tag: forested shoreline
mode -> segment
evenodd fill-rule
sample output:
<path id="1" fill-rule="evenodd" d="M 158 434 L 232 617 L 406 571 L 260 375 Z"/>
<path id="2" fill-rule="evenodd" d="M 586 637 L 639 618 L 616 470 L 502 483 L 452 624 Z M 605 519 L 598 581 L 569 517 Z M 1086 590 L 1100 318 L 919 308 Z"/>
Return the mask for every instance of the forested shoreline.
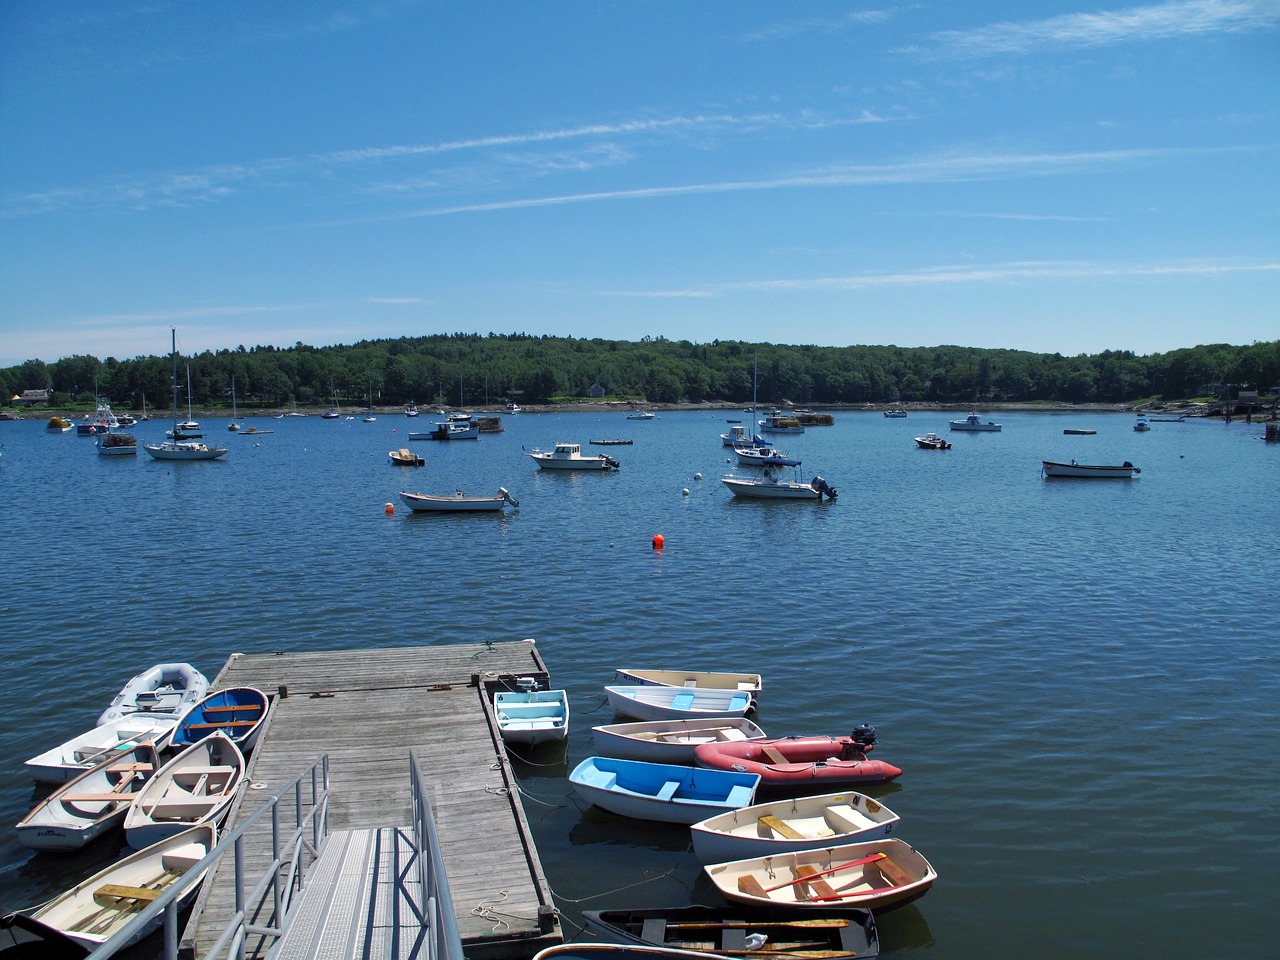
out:
<path id="1" fill-rule="evenodd" d="M 185 403 L 188 371 L 192 403 L 228 404 L 234 379 L 237 402 L 246 407 L 395 405 L 412 401 L 463 406 L 502 403 L 553 404 L 595 398 L 650 403 L 748 402 L 752 397 L 757 365 L 759 402 L 808 404 L 1021 402 L 1124 403 L 1218 397 L 1226 390 L 1256 390 L 1264 397 L 1280 380 L 1280 339 L 1243 346 L 1210 343 L 1142 357 L 1126 350 L 1074 356 L 955 346 L 918 347 L 874 346 L 829 347 L 720 341 L 703 344 L 659 338 L 636 342 L 523 335 L 457 333 L 362 342 L 345 346 L 239 347 L 179 358 L 179 389 Z M 34 360 L 0 370 L 0 394 L 5 400 L 31 390 L 49 390 L 49 406 L 93 402 L 95 393 L 122 407 L 167 407 L 170 402 L 172 359 L 169 355 L 120 359 L 77 355 L 50 362 Z"/>

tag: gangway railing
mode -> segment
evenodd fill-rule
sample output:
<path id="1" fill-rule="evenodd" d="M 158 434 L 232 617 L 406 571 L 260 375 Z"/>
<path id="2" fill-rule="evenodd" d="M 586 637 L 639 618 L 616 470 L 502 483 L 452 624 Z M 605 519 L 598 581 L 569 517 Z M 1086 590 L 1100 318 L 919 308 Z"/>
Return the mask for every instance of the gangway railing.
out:
<path id="1" fill-rule="evenodd" d="M 212 850 L 104 944 L 91 952 L 85 960 L 106 960 L 116 954 L 163 914 L 164 960 L 179 960 L 178 915 L 189 890 L 207 871 L 210 875 L 227 852 L 233 855 L 235 911 L 212 946 L 202 955 L 207 960 L 224 957 L 244 960 L 247 938 L 255 936 L 278 940 L 287 928 L 294 899 L 302 888 L 306 870 L 315 861 L 328 830 L 329 758 L 325 755 L 266 800 L 258 810 L 221 838 Z M 246 890 L 245 863 L 245 834 L 267 816 L 271 818 L 271 861 L 251 889 Z M 284 820 L 292 822 L 286 836 Z"/>
<path id="2" fill-rule="evenodd" d="M 428 928 L 426 960 L 464 960 L 463 950 L 436 829 L 430 806 L 430 798 L 422 768 L 416 752 L 410 750 L 411 791 L 413 810 L 413 841 L 416 854 L 423 901 L 423 917 Z"/>

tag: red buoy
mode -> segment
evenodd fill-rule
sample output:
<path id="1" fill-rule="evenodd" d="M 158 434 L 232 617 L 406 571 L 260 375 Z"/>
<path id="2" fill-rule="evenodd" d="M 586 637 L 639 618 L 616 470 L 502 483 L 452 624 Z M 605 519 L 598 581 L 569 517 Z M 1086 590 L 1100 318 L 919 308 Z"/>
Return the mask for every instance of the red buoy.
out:
<path id="1" fill-rule="evenodd" d="M 656 550 L 660 550 L 664 548 L 665 540 L 663 534 L 655 534 L 652 539 L 652 547 Z"/>

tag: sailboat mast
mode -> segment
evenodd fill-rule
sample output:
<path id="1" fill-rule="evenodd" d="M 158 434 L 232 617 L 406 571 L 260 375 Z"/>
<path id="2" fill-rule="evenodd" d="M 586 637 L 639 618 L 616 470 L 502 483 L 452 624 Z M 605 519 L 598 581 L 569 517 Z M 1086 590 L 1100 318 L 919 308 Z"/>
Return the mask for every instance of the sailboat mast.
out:
<path id="1" fill-rule="evenodd" d="M 171 380 L 172 388 L 172 407 L 173 435 L 176 440 L 177 434 L 177 393 L 178 389 L 177 372 L 176 328 L 171 328 L 171 346 L 172 368 Z"/>

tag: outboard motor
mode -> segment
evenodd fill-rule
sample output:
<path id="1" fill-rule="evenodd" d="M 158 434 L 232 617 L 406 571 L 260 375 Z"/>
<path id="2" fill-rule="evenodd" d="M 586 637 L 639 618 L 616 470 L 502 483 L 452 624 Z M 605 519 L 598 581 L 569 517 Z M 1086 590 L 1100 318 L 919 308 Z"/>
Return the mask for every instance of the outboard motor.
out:
<path id="1" fill-rule="evenodd" d="M 825 494 L 829 500 L 835 500 L 838 494 L 837 490 L 829 485 L 821 476 L 815 476 L 811 481 L 810 486 L 818 493 L 820 497 Z"/>
<path id="2" fill-rule="evenodd" d="M 870 749 L 872 745 L 876 742 L 877 736 L 875 727 L 869 724 L 864 723 L 854 728 L 851 733 L 850 738 L 861 746 L 864 750 Z"/>

